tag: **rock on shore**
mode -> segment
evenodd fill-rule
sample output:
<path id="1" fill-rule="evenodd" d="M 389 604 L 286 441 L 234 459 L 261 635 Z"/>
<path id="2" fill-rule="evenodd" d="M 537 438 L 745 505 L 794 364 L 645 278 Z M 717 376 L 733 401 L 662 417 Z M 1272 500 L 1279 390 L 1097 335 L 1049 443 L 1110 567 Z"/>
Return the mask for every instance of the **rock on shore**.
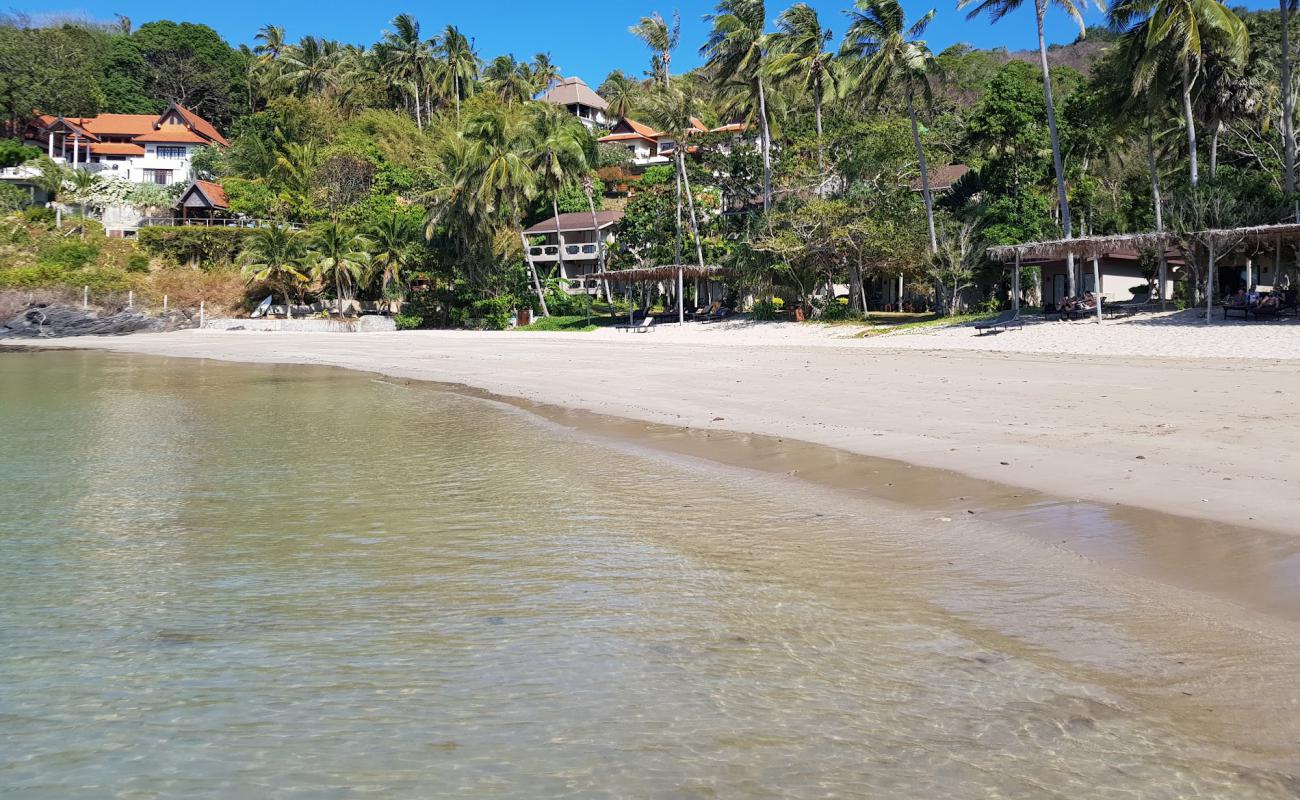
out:
<path id="1" fill-rule="evenodd" d="M 66 305 L 36 305 L 29 308 L 0 325 L 0 338 L 35 338 L 98 335 L 118 335 L 144 331 L 167 331 L 198 326 L 185 312 L 174 311 L 162 316 L 150 316 L 130 309 L 103 316 L 94 311 L 81 309 Z"/>

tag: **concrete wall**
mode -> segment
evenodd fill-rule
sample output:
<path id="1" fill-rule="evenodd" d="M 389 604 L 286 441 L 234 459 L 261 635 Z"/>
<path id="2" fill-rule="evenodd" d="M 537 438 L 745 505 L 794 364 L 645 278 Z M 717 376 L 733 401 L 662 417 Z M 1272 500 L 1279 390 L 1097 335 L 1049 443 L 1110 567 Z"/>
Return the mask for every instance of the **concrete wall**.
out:
<path id="1" fill-rule="evenodd" d="M 240 319 L 236 318 L 207 320 L 204 328 L 212 330 L 228 330 L 312 332 L 342 333 L 361 332 L 383 332 L 396 330 L 396 325 L 391 317 L 379 316 L 375 315 L 346 320 L 313 318 L 299 319 Z"/>

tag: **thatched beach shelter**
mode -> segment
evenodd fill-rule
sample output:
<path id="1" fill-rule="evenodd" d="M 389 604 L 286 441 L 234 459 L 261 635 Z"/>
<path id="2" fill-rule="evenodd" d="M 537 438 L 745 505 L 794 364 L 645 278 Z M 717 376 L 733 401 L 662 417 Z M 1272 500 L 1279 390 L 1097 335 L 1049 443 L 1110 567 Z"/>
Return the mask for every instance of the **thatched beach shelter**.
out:
<path id="1" fill-rule="evenodd" d="M 626 286 L 629 300 L 629 324 L 632 324 L 631 288 L 635 283 L 654 282 L 675 279 L 677 284 L 677 308 L 679 325 L 684 323 L 683 287 L 685 278 L 710 280 L 732 276 L 733 272 L 728 269 L 714 265 L 682 264 L 670 264 L 658 266 L 609 271 L 592 274 L 592 278 Z"/>

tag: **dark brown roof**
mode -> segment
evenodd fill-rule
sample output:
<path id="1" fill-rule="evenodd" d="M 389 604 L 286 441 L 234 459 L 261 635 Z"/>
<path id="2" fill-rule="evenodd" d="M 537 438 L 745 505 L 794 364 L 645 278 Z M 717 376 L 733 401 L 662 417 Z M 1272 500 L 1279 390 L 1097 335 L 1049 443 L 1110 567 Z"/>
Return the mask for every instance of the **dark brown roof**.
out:
<path id="1" fill-rule="evenodd" d="M 931 191 L 946 191 L 951 189 L 952 185 L 969 172 L 970 168 L 964 163 L 933 168 L 929 173 L 929 183 Z M 911 181 L 911 186 L 914 191 L 922 191 L 921 180 L 919 176 Z"/>
<path id="2" fill-rule="evenodd" d="M 589 231 L 593 229 L 592 222 L 592 216 L 590 212 L 561 213 L 558 217 L 560 232 L 583 231 Z M 616 210 L 597 211 L 596 216 L 599 227 L 603 229 L 620 221 L 624 217 L 624 212 Z M 550 217 L 526 229 L 524 233 L 530 235 L 536 235 L 552 233 L 556 233 L 556 217 Z"/>
<path id="3" fill-rule="evenodd" d="M 219 184 L 201 180 L 195 180 L 185 191 L 178 200 L 177 206 L 184 204 L 186 198 L 192 193 L 197 192 L 204 197 L 211 208 L 221 210 L 229 210 L 228 200 L 223 188 Z"/>
<path id="4" fill-rule="evenodd" d="M 565 106 L 575 104 L 579 104 L 598 109 L 603 111 L 608 109 L 608 103 L 588 87 L 579 77 L 564 78 L 556 85 L 542 95 L 542 101 Z"/>

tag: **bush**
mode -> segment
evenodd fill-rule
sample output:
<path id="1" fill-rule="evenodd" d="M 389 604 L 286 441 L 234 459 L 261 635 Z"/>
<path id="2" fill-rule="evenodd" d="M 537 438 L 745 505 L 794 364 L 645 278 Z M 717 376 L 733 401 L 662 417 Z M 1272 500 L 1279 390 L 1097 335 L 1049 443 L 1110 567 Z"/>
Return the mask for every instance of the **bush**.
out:
<path id="1" fill-rule="evenodd" d="M 820 320 L 831 322 L 850 320 L 856 316 L 849 308 L 848 303 L 846 298 L 838 298 L 828 301 L 821 311 Z"/>
<path id="2" fill-rule="evenodd" d="M 23 210 L 22 215 L 27 222 L 36 224 L 53 225 L 56 219 L 56 214 L 52 209 L 42 206 L 31 206 Z"/>
<path id="3" fill-rule="evenodd" d="M 38 255 L 38 262 L 68 270 L 77 270 L 86 267 L 96 260 L 100 253 L 100 247 L 94 244 L 75 240 L 60 240 L 42 248 Z"/>
<path id="4" fill-rule="evenodd" d="M 421 328 L 424 324 L 424 318 L 417 314 L 395 314 L 393 318 L 396 326 L 397 330 L 411 330 Z"/>
<path id="5" fill-rule="evenodd" d="M 753 319 L 759 321 L 770 321 L 776 319 L 784 304 L 782 299 L 774 297 L 769 299 L 763 299 L 755 302 L 752 313 Z"/>
<path id="6" fill-rule="evenodd" d="M 562 291 L 552 291 L 547 293 L 546 301 L 549 312 L 554 315 L 561 316 L 580 316 L 586 314 L 586 301 L 582 295 L 572 295 Z"/>
<path id="7" fill-rule="evenodd" d="M 514 306 L 513 298 L 506 296 L 500 296 L 476 301 L 471 304 L 469 316 L 472 318 L 481 319 L 485 328 L 491 330 L 505 330 L 509 328 L 511 312 Z"/>
<path id="8" fill-rule="evenodd" d="M 233 264 L 241 251 L 247 238 L 254 231 L 246 228 L 216 227 L 209 228 L 199 227 L 143 227 L 138 234 L 138 242 L 146 251 L 179 265 L 197 265 L 205 270 Z"/>
<path id="9" fill-rule="evenodd" d="M 6 183 L 0 183 L 0 212 L 19 211 L 28 207 L 31 203 L 30 195 L 19 187 Z"/>
<path id="10" fill-rule="evenodd" d="M 136 252 L 131 254 L 128 258 L 125 268 L 127 272 L 138 273 L 146 273 L 150 271 L 150 261 L 148 256 L 143 253 Z"/>

